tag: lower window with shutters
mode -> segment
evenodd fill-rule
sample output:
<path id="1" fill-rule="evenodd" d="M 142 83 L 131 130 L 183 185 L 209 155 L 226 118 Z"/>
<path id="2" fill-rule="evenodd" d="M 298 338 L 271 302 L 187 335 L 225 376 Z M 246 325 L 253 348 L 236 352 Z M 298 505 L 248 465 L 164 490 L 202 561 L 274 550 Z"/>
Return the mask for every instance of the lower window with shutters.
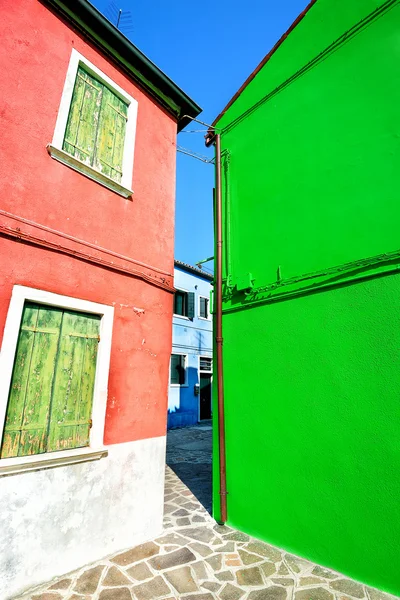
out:
<path id="1" fill-rule="evenodd" d="M 0 476 L 76 463 L 98 460 L 108 455 L 108 451 L 103 442 L 105 422 L 114 310 L 112 306 L 14 284 L 6 321 L 0 355 Z"/>
<path id="2" fill-rule="evenodd" d="M 176 354 L 171 355 L 170 377 L 170 381 L 171 385 L 186 385 L 186 362 L 187 358 L 186 355 Z"/>
<path id="3" fill-rule="evenodd" d="M 1 448 L 1 458 L 24 456 L 88 446 L 89 439 L 100 320 L 99 316 L 31 303 L 26 303 L 24 307 L 7 407 L 6 418 Z"/>

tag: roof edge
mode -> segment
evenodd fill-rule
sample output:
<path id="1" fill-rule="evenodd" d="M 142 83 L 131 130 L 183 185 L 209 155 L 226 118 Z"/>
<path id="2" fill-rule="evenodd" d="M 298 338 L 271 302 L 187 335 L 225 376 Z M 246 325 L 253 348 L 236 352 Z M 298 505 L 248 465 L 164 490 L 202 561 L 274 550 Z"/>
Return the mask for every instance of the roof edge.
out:
<path id="1" fill-rule="evenodd" d="M 261 70 L 290 34 L 301 21 L 317 1 L 318 0 L 310 0 L 309 4 L 306 7 L 297 17 L 286 31 L 275 44 L 271 50 L 267 54 L 258 65 L 255 70 L 251 73 L 239 89 L 212 123 L 213 128 L 238 98 L 244 90 Z"/>
<path id="2" fill-rule="evenodd" d="M 136 82 L 153 97 L 170 113 L 174 115 L 178 123 L 178 131 L 182 130 L 191 120 L 199 115 L 202 109 L 162 71 L 147 57 L 87 0 L 39 0 L 44 4 L 53 9 L 55 13 L 59 14 L 98 46 L 118 64 Z"/>
<path id="3" fill-rule="evenodd" d="M 206 273 L 202 271 L 202 270 L 198 268 L 183 262 L 176 259 L 174 261 L 174 267 L 175 267 L 179 268 L 185 271 L 196 275 L 205 279 L 209 281 L 213 281 L 214 277 L 212 274 Z"/>

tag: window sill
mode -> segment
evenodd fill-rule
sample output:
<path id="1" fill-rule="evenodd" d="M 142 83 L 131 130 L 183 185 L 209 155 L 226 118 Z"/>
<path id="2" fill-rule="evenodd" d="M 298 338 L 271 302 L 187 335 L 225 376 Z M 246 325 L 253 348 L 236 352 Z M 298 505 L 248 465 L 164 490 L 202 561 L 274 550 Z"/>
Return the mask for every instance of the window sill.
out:
<path id="1" fill-rule="evenodd" d="M 78 448 L 76 449 L 66 450 L 29 456 L 8 458 L 0 459 L 0 477 L 15 474 L 49 468 L 98 460 L 108 455 L 108 451 L 105 447 L 95 450 L 92 448 Z"/>
<path id="2" fill-rule="evenodd" d="M 177 318 L 189 321 L 190 321 L 193 320 L 188 317 L 184 315 L 173 314 L 173 317 L 177 317 Z"/>
<path id="3" fill-rule="evenodd" d="M 211 319 L 207 317 L 203 317 L 199 316 L 198 319 L 201 320 L 209 322 L 211 321 Z"/>
<path id="4" fill-rule="evenodd" d="M 170 387 L 175 388 L 187 388 L 190 386 L 187 384 L 170 384 Z"/>
<path id="5" fill-rule="evenodd" d="M 124 198 L 131 199 L 133 191 L 108 177 L 90 166 L 80 161 L 63 150 L 48 143 L 47 149 L 50 156 L 56 160 L 77 171 L 107 188 L 124 197 Z"/>

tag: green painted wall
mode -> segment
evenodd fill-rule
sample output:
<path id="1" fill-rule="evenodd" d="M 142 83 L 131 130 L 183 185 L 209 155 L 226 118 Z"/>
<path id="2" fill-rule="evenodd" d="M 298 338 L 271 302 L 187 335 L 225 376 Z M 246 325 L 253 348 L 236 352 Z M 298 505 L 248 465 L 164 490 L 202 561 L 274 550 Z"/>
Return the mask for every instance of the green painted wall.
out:
<path id="1" fill-rule="evenodd" d="M 224 314 L 223 318 L 229 524 L 383 590 L 400 594 L 399 554 L 400 524 L 400 273 L 400 204 L 400 1 L 319 0 L 219 122 L 223 153 L 224 273 Z M 215 511 L 218 518 L 219 506 L 216 453 L 215 460 Z M 252 289 L 241 291 L 252 279 Z"/>

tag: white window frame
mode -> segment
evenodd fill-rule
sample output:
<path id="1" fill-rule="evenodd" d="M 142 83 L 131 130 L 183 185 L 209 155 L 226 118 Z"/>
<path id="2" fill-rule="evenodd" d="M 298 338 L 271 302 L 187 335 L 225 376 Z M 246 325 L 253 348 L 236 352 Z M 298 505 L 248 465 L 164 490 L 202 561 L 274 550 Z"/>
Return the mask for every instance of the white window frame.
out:
<path id="1" fill-rule="evenodd" d="M 95 314 L 101 316 L 100 327 L 100 339 L 98 347 L 93 396 L 92 413 L 93 426 L 90 430 L 90 438 L 88 447 L 70 449 L 27 456 L 0 459 L 0 476 L 26 471 L 98 459 L 107 456 L 108 452 L 103 443 L 106 409 L 114 308 L 110 306 L 19 285 L 14 285 L 6 321 L 0 357 L 0 444 L 3 436 L 10 387 L 23 310 L 25 302 L 29 301 L 50 306 Z"/>
<path id="2" fill-rule="evenodd" d="M 169 383 L 170 387 L 175 388 L 187 388 L 189 384 L 188 383 L 188 365 L 189 355 L 186 353 L 184 353 L 177 351 L 172 350 L 170 358 L 169 379 Z M 175 384 L 171 383 L 171 356 L 173 355 L 179 355 L 184 357 L 185 382 L 182 384 Z"/>
<path id="3" fill-rule="evenodd" d="M 46 146 L 51 157 L 81 173 L 126 198 L 130 198 L 133 193 L 132 188 L 132 182 L 138 103 L 133 97 L 128 94 L 99 69 L 73 48 L 71 55 L 58 113 L 52 142 Z M 83 66 L 87 72 L 109 88 L 127 104 L 127 119 L 124 146 L 121 183 L 116 181 L 89 165 L 72 156 L 63 149 L 63 144 L 77 72 L 79 66 Z"/>
<path id="4" fill-rule="evenodd" d="M 210 321 L 210 298 L 204 295 L 199 294 L 198 297 L 198 318 L 202 320 L 209 321 Z M 200 298 L 203 298 L 207 300 L 208 302 L 207 306 L 208 312 L 208 316 L 206 317 L 202 317 L 200 314 Z"/>
<path id="5" fill-rule="evenodd" d="M 200 385 L 200 378 L 201 374 L 209 375 L 210 379 L 211 387 L 213 383 L 213 356 L 206 356 L 203 354 L 198 356 L 198 373 L 199 387 Z M 211 367 L 212 367 L 211 371 L 203 370 L 200 367 L 200 359 L 203 358 L 209 358 L 211 361 Z M 200 423 L 205 420 L 200 419 L 200 390 L 199 388 L 198 407 L 198 422 Z M 211 388 L 211 410 L 212 408 L 212 404 L 213 398 L 212 391 L 212 387 Z"/>
<path id="6" fill-rule="evenodd" d="M 199 373 L 210 374 L 212 377 L 213 371 L 213 357 L 211 356 L 206 356 L 203 354 L 198 356 L 198 371 Z M 201 369 L 200 364 L 200 360 L 202 359 L 207 359 L 211 360 L 211 370 L 207 370 Z"/>
<path id="7" fill-rule="evenodd" d="M 187 316 L 174 313 L 173 314 L 174 318 L 175 317 L 189 321 L 190 321 L 189 317 Z M 190 292 L 189 291 L 179 287 L 174 288 L 177 292 L 181 292 L 187 294 L 187 297 Z M 175 303 L 175 297 L 174 299 L 174 305 Z M 196 316 L 195 314 L 194 319 Z M 188 303 L 188 300 L 187 301 Z"/>

